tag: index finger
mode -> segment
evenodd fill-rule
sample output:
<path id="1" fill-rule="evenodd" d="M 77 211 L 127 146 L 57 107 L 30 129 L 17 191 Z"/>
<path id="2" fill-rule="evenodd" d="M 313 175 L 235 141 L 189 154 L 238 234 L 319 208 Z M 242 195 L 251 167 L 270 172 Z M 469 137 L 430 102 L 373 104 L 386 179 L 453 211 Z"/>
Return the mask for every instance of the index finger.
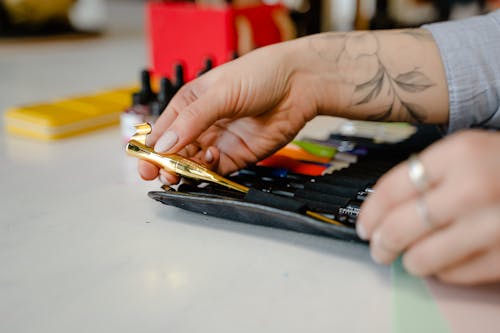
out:
<path id="1" fill-rule="evenodd" d="M 151 134 L 147 136 L 146 144 L 149 146 L 154 146 L 158 139 L 172 124 L 177 118 L 183 109 L 187 107 L 197 99 L 199 95 L 203 93 L 203 82 L 199 83 L 201 79 L 196 79 L 193 81 L 189 82 L 182 86 L 180 90 L 174 95 L 161 115 L 156 121 L 153 127 Z"/>
<path id="2" fill-rule="evenodd" d="M 177 92 L 169 103 L 164 111 L 154 124 L 151 133 L 146 138 L 146 145 L 150 147 L 154 147 L 158 140 L 176 120 L 181 112 L 197 99 L 198 94 L 201 94 L 209 82 L 207 78 L 203 77 L 190 82 L 181 87 L 181 89 Z M 158 177 L 159 171 L 158 167 L 146 161 L 139 161 L 138 168 L 139 173 L 144 180 L 152 180 Z"/>

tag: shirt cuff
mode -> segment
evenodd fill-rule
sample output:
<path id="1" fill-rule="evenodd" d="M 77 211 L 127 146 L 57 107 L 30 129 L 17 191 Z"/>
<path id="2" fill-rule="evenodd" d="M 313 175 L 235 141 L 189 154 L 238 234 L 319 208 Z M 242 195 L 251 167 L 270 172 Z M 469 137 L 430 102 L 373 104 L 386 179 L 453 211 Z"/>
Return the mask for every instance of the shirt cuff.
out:
<path id="1" fill-rule="evenodd" d="M 439 49 L 445 69 L 448 85 L 450 113 L 449 117 L 448 132 L 453 132 L 460 129 L 474 127 L 487 127 L 500 128 L 500 63 L 497 58 L 500 53 L 500 10 L 487 15 L 470 18 L 465 20 L 431 24 L 422 26 L 433 35 Z"/>

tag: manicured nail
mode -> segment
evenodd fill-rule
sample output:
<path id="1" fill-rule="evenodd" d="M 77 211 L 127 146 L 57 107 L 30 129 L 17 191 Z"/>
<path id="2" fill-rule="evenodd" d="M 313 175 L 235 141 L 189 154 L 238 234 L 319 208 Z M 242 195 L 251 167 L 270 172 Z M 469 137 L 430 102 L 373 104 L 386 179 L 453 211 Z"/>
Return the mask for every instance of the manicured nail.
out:
<path id="1" fill-rule="evenodd" d="M 163 183 L 165 185 L 171 185 L 170 183 L 164 175 L 160 175 L 159 178 L 162 184 Z"/>
<path id="2" fill-rule="evenodd" d="M 170 149 L 177 143 L 178 139 L 178 135 L 174 132 L 170 131 L 167 131 L 162 135 L 156 143 L 154 149 L 157 152 L 164 153 L 168 151 Z"/>
<path id="3" fill-rule="evenodd" d="M 205 161 L 208 163 L 212 163 L 213 161 L 213 155 L 209 148 L 205 154 Z"/>
<path id="4" fill-rule="evenodd" d="M 412 275 L 421 276 L 425 275 L 423 271 L 419 270 L 418 268 L 410 257 L 407 256 L 409 255 L 404 255 L 403 258 L 403 265 L 406 271 Z"/>
<path id="5" fill-rule="evenodd" d="M 379 231 L 375 231 L 373 234 L 371 241 L 371 248 L 372 246 L 371 252 L 371 256 L 374 261 L 378 263 L 382 263 L 382 262 L 381 258 L 377 256 L 376 251 L 374 251 L 374 248 L 379 247 L 379 245 L 381 241 L 381 234 Z"/>
<path id="6" fill-rule="evenodd" d="M 145 140 L 146 146 L 151 147 L 152 143 L 153 144 L 151 135 L 147 135 Z"/>
<path id="7" fill-rule="evenodd" d="M 377 257 L 377 256 L 372 250 L 371 253 L 371 257 L 373 260 L 374 261 L 379 264 L 383 263 L 381 259 L 382 258 Z"/>
<path id="8" fill-rule="evenodd" d="M 154 144 L 152 140 L 152 136 L 150 135 L 151 134 L 147 135 L 145 140 L 146 146 L 150 147 Z M 154 123 L 152 126 L 151 124 L 152 132 L 155 126 Z"/>
<path id="9" fill-rule="evenodd" d="M 366 230 L 362 224 L 358 222 L 356 225 L 356 230 L 359 237 L 363 240 L 367 240 L 367 234 Z"/>

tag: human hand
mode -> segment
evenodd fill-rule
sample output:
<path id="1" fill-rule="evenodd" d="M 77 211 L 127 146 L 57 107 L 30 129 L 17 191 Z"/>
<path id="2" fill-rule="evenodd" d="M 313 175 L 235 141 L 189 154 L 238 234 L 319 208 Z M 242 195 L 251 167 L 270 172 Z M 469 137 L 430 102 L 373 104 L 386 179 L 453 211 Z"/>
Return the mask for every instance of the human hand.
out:
<path id="1" fill-rule="evenodd" d="M 420 154 L 419 158 L 425 169 L 428 180 L 428 189 L 421 195 L 410 179 L 408 162 L 400 164 L 381 178 L 374 188 L 375 192 L 369 197 L 362 207 L 357 226 L 359 237 L 371 240 L 371 253 L 375 261 L 382 263 L 389 264 L 402 253 L 404 266 L 411 273 L 418 276 L 435 276 L 443 281 L 458 284 L 474 284 L 500 281 L 500 153 L 500 134 L 486 131 L 468 131 L 453 135 L 431 146 Z"/>
<path id="2" fill-rule="evenodd" d="M 226 174 L 262 159 L 292 140 L 305 123 L 316 115 L 314 90 L 309 84 L 310 80 L 296 80 L 295 65 L 289 56 L 294 46 L 293 42 L 256 50 L 249 55 L 218 67 L 185 85 L 176 95 L 156 123 L 146 142 L 158 152 L 178 153 L 184 156 L 205 164 L 220 173 Z M 143 179 L 150 180 L 156 178 L 159 171 L 157 167 L 140 160 L 139 171 Z M 178 179 L 162 170 L 160 179 L 166 183 L 175 183 Z"/>
<path id="3" fill-rule="evenodd" d="M 421 29 L 383 32 L 326 33 L 303 38 L 258 49 L 236 60 L 218 67 L 185 85 L 173 98 L 147 138 L 146 143 L 160 153 L 177 153 L 203 163 L 221 173 L 225 174 L 255 162 L 269 155 L 291 140 L 305 124 L 317 114 L 363 119 L 391 121 L 410 121 L 444 123 L 448 120 L 447 90 L 444 71 L 437 48 L 429 32 Z M 159 169 L 145 162 L 140 162 L 139 171 L 145 180 L 156 179 Z M 173 183 L 178 179 L 161 169 L 161 180 L 166 183 Z"/>

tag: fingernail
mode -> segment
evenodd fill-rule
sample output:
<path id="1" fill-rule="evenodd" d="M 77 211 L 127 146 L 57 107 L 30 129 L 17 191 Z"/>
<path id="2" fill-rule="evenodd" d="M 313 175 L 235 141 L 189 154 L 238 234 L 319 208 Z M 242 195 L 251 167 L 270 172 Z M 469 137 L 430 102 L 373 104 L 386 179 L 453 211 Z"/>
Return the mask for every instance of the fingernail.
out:
<path id="1" fill-rule="evenodd" d="M 213 161 L 213 155 L 209 148 L 205 154 L 205 161 L 208 163 L 212 163 Z"/>
<path id="2" fill-rule="evenodd" d="M 159 178 L 162 184 L 163 183 L 165 185 L 171 185 L 169 181 L 168 181 L 164 175 L 160 175 Z"/>
<path id="3" fill-rule="evenodd" d="M 166 131 L 160 138 L 156 143 L 154 149 L 157 152 L 163 153 L 168 151 L 170 149 L 177 143 L 178 139 L 178 137 L 176 133 L 172 131 Z"/>
<path id="4" fill-rule="evenodd" d="M 377 257 L 376 251 L 373 250 L 378 247 L 380 243 L 381 239 L 381 234 L 379 231 L 375 231 L 372 236 L 371 241 L 371 256 L 374 261 L 378 263 L 382 263 L 382 259 L 378 256 Z"/>
<path id="5" fill-rule="evenodd" d="M 146 134 L 146 138 L 145 140 L 146 146 L 151 147 L 153 144 L 152 137 L 149 133 L 147 136 Z M 151 125 L 152 131 L 152 133 L 155 126 L 154 123 L 153 125 Z"/>
<path id="6" fill-rule="evenodd" d="M 356 230 L 359 237 L 363 240 L 367 240 L 367 234 L 366 230 L 362 224 L 358 222 L 356 225 Z"/>
<path id="7" fill-rule="evenodd" d="M 409 274 L 419 276 L 424 275 L 423 272 L 421 272 L 408 255 L 404 255 L 402 260 L 403 262 L 403 266 L 405 269 Z"/>
<path id="8" fill-rule="evenodd" d="M 374 261 L 379 264 L 383 263 L 381 259 L 382 258 L 379 258 L 372 250 L 371 252 L 371 257 L 373 260 Z"/>
<path id="9" fill-rule="evenodd" d="M 152 139 L 151 135 L 147 135 L 145 140 L 146 146 L 150 147 L 151 146 L 153 142 L 152 143 Z"/>

